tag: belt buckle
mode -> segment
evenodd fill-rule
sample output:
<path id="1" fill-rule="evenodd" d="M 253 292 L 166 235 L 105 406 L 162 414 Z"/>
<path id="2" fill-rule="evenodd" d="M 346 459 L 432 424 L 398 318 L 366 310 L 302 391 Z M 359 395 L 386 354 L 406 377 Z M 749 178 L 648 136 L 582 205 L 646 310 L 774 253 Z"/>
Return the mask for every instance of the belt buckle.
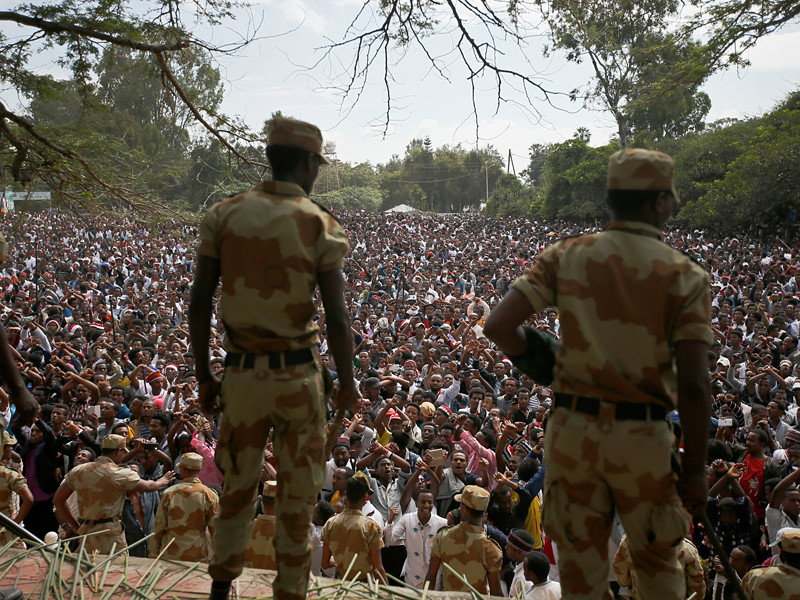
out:
<path id="1" fill-rule="evenodd" d="M 604 432 L 609 432 L 613 423 L 616 418 L 616 410 L 617 406 L 613 403 L 601 401 L 599 403 L 597 418 L 598 427 Z"/>

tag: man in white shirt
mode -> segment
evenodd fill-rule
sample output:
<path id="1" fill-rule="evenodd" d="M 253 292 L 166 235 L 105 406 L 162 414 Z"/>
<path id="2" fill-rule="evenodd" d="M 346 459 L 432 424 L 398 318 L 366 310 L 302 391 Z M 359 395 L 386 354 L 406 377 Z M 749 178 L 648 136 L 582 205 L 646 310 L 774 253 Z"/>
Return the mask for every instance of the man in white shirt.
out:
<path id="1" fill-rule="evenodd" d="M 405 514 L 394 522 L 394 512 L 390 514 L 389 521 L 384 529 L 384 540 L 388 546 L 401 544 L 404 538 L 407 551 L 407 556 L 403 571 L 404 580 L 408 584 L 420 589 L 423 587 L 430 560 L 431 542 L 438 531 L 447 525 L 446 519 L 434 514 L 434 497 L 429 489 L 421 489 L 417 494 L 415 499 L 417 511 Z"/>
<path id="2" fill-rule="evenodd" d="M 551 565 L 548 557 L 540 551 L 533 551 L 526 554 L 524 564 L 524 570 L 526 579 L 533 584 L 533 588 L 524 599 L 527 600 L 558 600 L 562 599 L 560 584 L 559 582 L 550 580 L 549 574 Z"/>

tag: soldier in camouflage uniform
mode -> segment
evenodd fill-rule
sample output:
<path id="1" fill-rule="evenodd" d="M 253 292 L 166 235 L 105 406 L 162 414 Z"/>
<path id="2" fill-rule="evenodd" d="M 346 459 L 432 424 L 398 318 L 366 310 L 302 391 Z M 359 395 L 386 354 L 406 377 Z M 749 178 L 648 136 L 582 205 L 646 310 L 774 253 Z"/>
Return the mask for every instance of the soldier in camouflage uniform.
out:
<path id="1" fill-rule="evenodd" d="M 445 563 L 465 578 L 468 583 L 480 593 L 502 596 L 500 581 L 503 554 L 496 542 L 487 536 L 483 527 L 483 518 L 491 497 L 488 490 L 474 485 L 464 486 L 461 493 L 455 496 L 455 501 L 461 503 L 459 510 L 461 522 L 454 527 L 439 529 L 431 545 L 431 559 L 426 579 L 432 590 L 436 584 L 437 575 L 442 564 Z M 442 573 L 445 591 L 456 591 L 469 592 L 470 588 L 446 568 Z"/>
<path id="2" fill-rule="evenodd" d="M 277 566 L 275 555 L 274 539 L 275 535 L 275 525 L 274 502 L 277 489 L 276 481 L 266 481 L 262 493 L 262 505 L 263 513 L 256 517 L 251 538 L 245 553 L 244 566 L 254 568 L 275 570 Z"/>
<path id="3" fill-rule="evenodd" d="M 32 506 L 34 501 L 32 493 L 28 488 L 26 478 L 16 470 L 0 465 L 0 511 L 20 524 Z M 3 446 L 16 445 L 18 441 L 6 431 L 2 431 Z M 11 540 L 13 536 L 4 529 L 0 529 L 0 547 Z M 12 493 L 18 494 L 20 501 L 20 506 L 17 514 L 13 516 Z"/>
<path id="4" fill-rule="evenodd" d="M 55 494 L 53 501 L 56 511 L 71 532 L 81 535 L 98 532 L 106 532 L 87 537 L 85 548 L 90 553 L 96 551 L 102 554 L 109 554 L 115 543 L 117 551 L 127 546 L 124 531 L 120 519 L 126 492 L 132 490 L 151 492 L 167 486 L 174 478 L 172 470 L 156 481 L 144 481 L 132 470 L 117 464 L 127 452 L 124 437 L 114 434 L 107 434 L 101 443 L 102 454 L 96 461 L 74 467 L 67 475 Z M 77 522 L 66 504 L 72 493 L 77 493 L 81 524 Z"/>
<path id="5" fill-rule="evenodd" d="M 216 494 L 209 488 L 200 482 L 198 477 L 203 461 L 202 456 L 193 452 L 182 454 L 180 464 L 182 481 L 163 492 L 156 513 L 153 531 L 154 535 L 149 545 L 149 556 L 155 557 L 172 541 L 163 556 L 169 559 L 188 561 L 204 561 L 208 559 L 207 530 L 213 535 L 214 526 L 212 521 L 218 511 L 218 502 Z"/>
<path id="6" fill-rule="evenodd" d="M 755 568 L 747 572 L 742 579 L 742 587 L 750 600 L 800 600 L 800 528 L 784 529 L 779 540 L 781 565 L 762 568 Z"/>
<path id="7" fill-rule="evenodd" d="M 686 584 L 686 597 L 696 594 L 693 598 L 702 599 L 706 594 L 706 586 L 704 572 L 697 549 L 692 542 L 684 537 L 678 548 L 678 561 L 683 568 Z M 647 600 L 638 592 L 637 575 L 631 560 L 627 535 L 621 538 L 619 547 L 613 561 L 613 568 L 620 586 L 629 589 L 627 596 L 636 600 Z M 620 596 L 625 596 L 620 589 Z"/>
<path id="8" fill-rule="evenodd" d="M 518 279 L 487 320 L 484 330 L 510 357 L 523 356 L 529 343 L 520 325 L 534 312 L 555 304 L 560 311 L 561 335 L 554 372 L 555 403 L 546 431 L 547 470 L 543 508 L 544 529 L 558 545 L 564 599 L 612 598 L 607 585 L 608 563 L 607 542 L 616 508 L 628 535 L 631 554 L 642 598 L 682 599 L 686 591 L 676 546 L 688 531 L 681 503 L 694 515 L 702 514 L 706 497 L 705 465 L 710 391 L 707 368 L 707 350 L 711 343 L 709 282 L 703 267 L 663 242 L 661 229 L 679 201 L 672 184 L 674 163 L 666 154 L 631 148 L 611 156 L 608 172 L 608 203 L 614 219 L 603 232 L 561 240 L 543 251 L 533 269 Z M 684 435 L 683 467 L 679 482 L 670 464 L 674 437 L 664 417 L 677 405 Z"/>
<path id="9" fill-rule="evenodd" d="M 356 396 L 352 373 L 353 345 L 349 317 L 344 301 L 343 258 L 349 247 L 343 228 L 328 211 L 308 198 L 320 165 L 328 161 L 321 155 L 322 137 L 318 128 L 307 123 L 281 118 L 272 121 L 267 148 L 273 179 L 210 207 L 201 225 L 196 275 L 189 310 L 190 334 L 196 361 L 199 401 L 207 412 L 215 410 L 214 402 L 220 391 L 223 411 L 215 460 L 225 477 L 214 541 L 215 559 L 208 569 L 213 579 L 211 599 L 227 599 L 231 581 L 240 575 L 253 523 L 252 514 L 267 436 L 272 427 L 277 468 L 276 529 L 275 543 L 278 575 L 272 587 L 277 600 L 298 600 L 306 596 L 310 563 L 311 516 L 315 497 L 323 482 L 325 408 L 323 374 L 317 348 L 320 338 L 315 316 L 314 289 L 319 286 L 331 352 L 336 362 L 341 387 L 336 399 L 337 407 L 350 408 Z M 210 370 L 208 355 L 212 301 L 220 276 L 222 280 L 221 314 L 226 333 L 226 368 L 221 386 Z"/>
<path id="10" fill-rule="evenodd" d="M 347 508 L 341 513 L 329 519 L 322 530 L 321 537 L 323 547 L 321 564 L 324 570 L 335 566 L 337 570 L 337 577 L 345 578 L 349 580 L 364 580 L 369 573 L 380 582 L 388 583 L 382 562 L 380 549 L 384 546 L 382 529 L 375 521 L 363 514 L 362 510 L 369 498 L 369 487 L 364 478 L 350 477 L 347 482 L 346 495 Z"/>

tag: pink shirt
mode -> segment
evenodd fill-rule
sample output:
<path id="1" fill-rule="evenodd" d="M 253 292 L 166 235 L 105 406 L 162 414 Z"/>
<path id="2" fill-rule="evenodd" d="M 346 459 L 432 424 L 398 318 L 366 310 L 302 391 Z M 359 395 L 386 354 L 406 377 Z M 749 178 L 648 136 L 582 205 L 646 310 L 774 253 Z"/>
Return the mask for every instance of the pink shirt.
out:
<path id="1" fill-rule="evenodd" d="M 491 491 L 494 486 L 494 476 L 497 471 L 496 456 L 495 452 L 484 447 L 467 431 L 462 430 L 459 443 L 468 455 L 468 465 L 467 470 L 478 477 L 482 477 L 482 473 L 480 467 L 480 460 L 485 457 L 489 463 L 488 471 L 489 481 L 486 488 Z"/>

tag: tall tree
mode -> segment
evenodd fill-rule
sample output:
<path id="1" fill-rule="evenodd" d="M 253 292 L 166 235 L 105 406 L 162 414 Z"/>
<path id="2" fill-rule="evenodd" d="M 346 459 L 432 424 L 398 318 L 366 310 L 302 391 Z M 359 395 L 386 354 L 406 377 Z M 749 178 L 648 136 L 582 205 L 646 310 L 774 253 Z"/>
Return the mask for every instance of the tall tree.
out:
<path id="1" fill-rule="evenodd" d="M 119 201 L 135 207 L 164 211 L 160 186 L 140 185 L 129 168 L 127 177 L 115 177 L 108 163 L 98 162 L 99 152 L 91 153 L 94 143 L 92 119 L 101 133 L 111 127 L 109 115 L 120 115 L 122 127 L 127 122 L 159 126 L 164 142 L 174 149 L 188 150 L 187 128 L 197 126 L 203 128 L 242 164 L 253 161 L 237 148 L 237 144 L 253 142 L 253 137 L 218 111 L 220 96 L 219 75 L 208 60 L 209 53 L 226 51 L 196 37 L 182 21 L 180 4 L 174 0 L 135 2 L 131 0 L 70 0 L 26 4 L 9 11 L 0 11 L 0 23 L 14 23 L 18 28 L 12 38 L 0 32 L 0 84 L 15 88 L 24 100 L 20 109 L 0 102 L 0 138 L 5 148 L 10 177 L 27 186 L 35 180 L 49 185 L 64 200 L 92 209 L 102 208 L 102 202 Z M 36 75 L 31 60 L 38 53 L 55 47 L 61 50 L 60 64 L 72 73 L 72 81 L 62 85 L 68 96 L 64 108 L 56 109 L 51 92 L 62 84 Z M 206 23 L 218 23 L 231 17 L 237 4 L 234 0 L 206 0 L 193 3 L 192 17 Z M 135 152 L 126 158 L 116 151 L 116 159 L 121 162 L 136 158 Z M 139 79 L 143 86 L 138 90 L 133 79 Z"/>
<path id="2" fill-rule="evenodd" d="M 688 67 L 700 50 L 699 45 L 680 37 L 671 31 L 671 21 L 678 18 L 677 11 L 679 4 L 677 0 L 592 0 L 558 0 L 547 2 L 539 0 L 543 15 L 550 28 L 551 47 L 545 50 L 551 53 L 557 50 L 565 50 L 567 61 L 588 62 L 593 72 L 593 81 L 588 87 L 572 90 L 572 98 L 581 98 L 586 106 L 599 106 L 611 115 L 616 123 L 620 144 L 626 147 L 634 124 L 645 126 L 656 124 L 659 136 L 676 127 L 675 123 L 684 119 L 687 113 L 674 110 L 682 105 L 690 113 L 700 101 L 677 103 L 676 99 L 694 96 L 704 77 L 675 81 L 673 74 L 695 72 Z M 672 107 L 672 114 L 665 110 L 658 111 L 653 104 Z M 668 123 L 656 122 L 668 119 Z"/>

